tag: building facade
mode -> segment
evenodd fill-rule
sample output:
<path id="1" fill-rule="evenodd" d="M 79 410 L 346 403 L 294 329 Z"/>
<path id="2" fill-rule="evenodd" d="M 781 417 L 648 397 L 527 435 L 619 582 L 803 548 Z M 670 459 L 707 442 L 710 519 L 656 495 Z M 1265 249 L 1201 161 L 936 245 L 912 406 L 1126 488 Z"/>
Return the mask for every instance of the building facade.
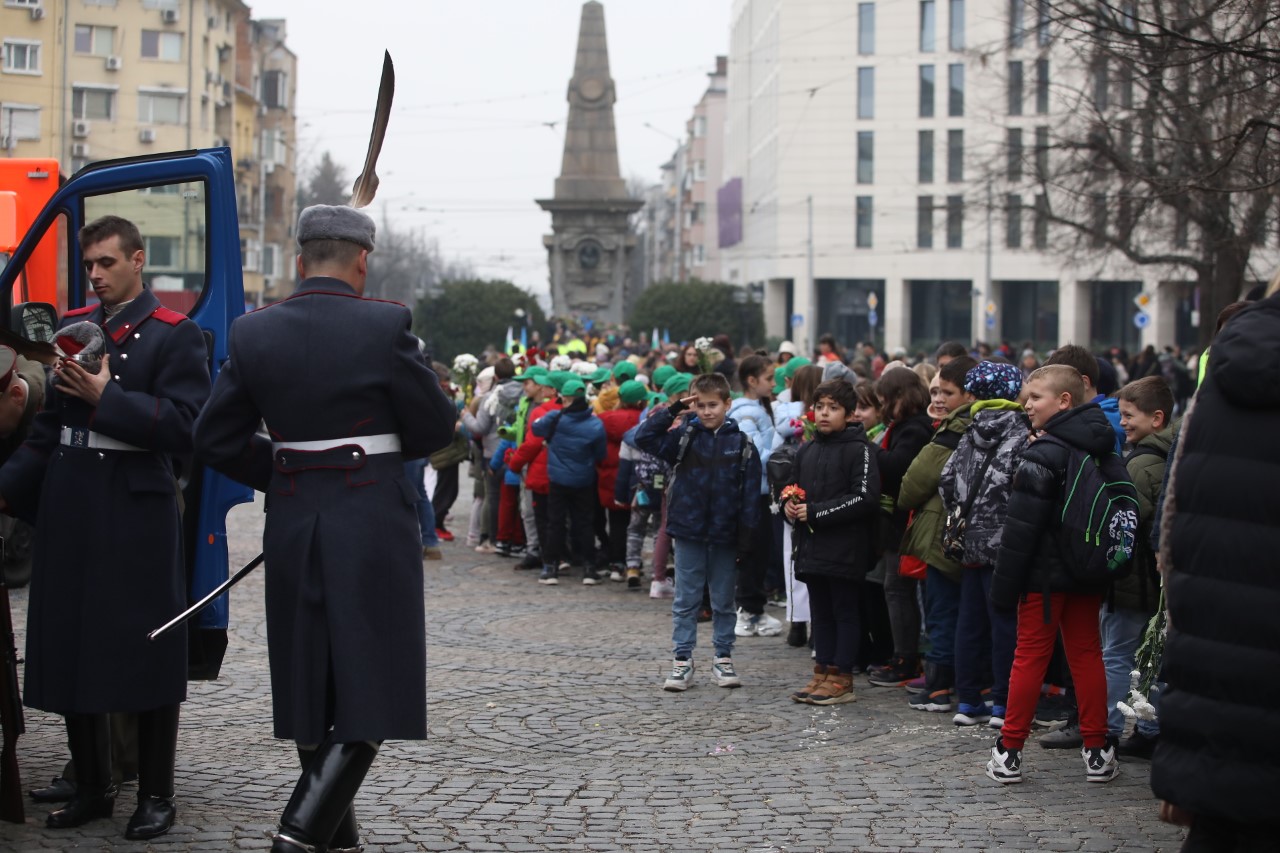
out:
<path id="1" fill-rule="evenodd" d="M 721 277 L 717 191 L 723 170 L 725 118 L 727 86 L 727 56 L 716 57 L 716 69 L 709 74 L 709 85 L 686 124 L 687 140 L 684 147 L 687 152 L 687 167 L 681 181 L 682 200 L 681 242 L 683 277 L 717 282 Z"/>

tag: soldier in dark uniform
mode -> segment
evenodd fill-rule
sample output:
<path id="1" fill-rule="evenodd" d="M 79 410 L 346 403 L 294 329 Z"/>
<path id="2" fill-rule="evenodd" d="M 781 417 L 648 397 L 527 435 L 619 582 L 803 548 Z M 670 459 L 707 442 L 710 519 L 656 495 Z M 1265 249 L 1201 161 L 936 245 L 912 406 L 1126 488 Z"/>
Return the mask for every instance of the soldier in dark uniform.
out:
<path id="1" fill-rule="evenodd" d="M 57 382 L 46 387 L 46 407 L 35 417 L 29 436 L 0 469 L 0 496 L 12 513 L 38 519 L 28 614 L 24 701 L 27 706 L 64 715 L 78 786 L 68 805 L 47 817 L 52 829 L 76 826 L 113 812 L 108 713 L 135 712 L 138 717 L 139 788 L 137 808 L 127 826 L 126 838 L 143 839 L 166 833 L 174 821 L 173 776 L 180 703 L 186 698 L 187 662 L 185 635 L 178 631 L 152 644 L 145 635 L 186 605 L 174 458 L 192 452 L 192 424 L 210 389 L 206 349 L 200 328 L 182 315 L 164 308 L 141 280 L 145 257 L 139 229 L 127 220 L 109 215 L 86 225 L 79 235 L 85 270 L 100 305 L 68 312 L 62 325 L 88 320 L 101 326 L 106 350 L 96 374 L 67 358 L 54 367 Z"/>
<path id="2" fill-rule="evenodd" d="M 303 772 L 281 820 L 272 851 L 358 849 L 359 839 L 351 802 L 382 740 L 426 738 L 425 637 L 421 536 L 415 507 L 419 493 L 405 477 L 403 460 L 423 457 L 449 444 L 457 415 L 410 333 L 411 311 L 399 304 L 362 298 L 375 229 L 370 217 L 352 208 L 318 205 L 302 211 L 297 226 L 299 287 L 290 298 L 235 320 L 229 340 L 229 358 L 196 425 L 196 454 L 213 468 L 266 494 L 266 607 L 275 737 L 297 741 Z M 263 420 L 271 437 L 256 434 Z"/>

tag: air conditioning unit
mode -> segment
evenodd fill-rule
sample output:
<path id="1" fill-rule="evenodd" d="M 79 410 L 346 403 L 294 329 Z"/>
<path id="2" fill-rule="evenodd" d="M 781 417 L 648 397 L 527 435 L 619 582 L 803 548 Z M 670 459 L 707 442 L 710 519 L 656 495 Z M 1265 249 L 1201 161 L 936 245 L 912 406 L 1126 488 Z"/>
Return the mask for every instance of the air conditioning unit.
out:
<path id="1" fill-rule="evenodd" d="M 161 10 L 161 17 L 163 22 L 168 24 L 177 23 L 179 20 L 179 10 L 176 8 L 167 8 Z"/>
<path id="2" fill-rule="evenodd" d="M 109 71 L 119 71 L 122 67 L 122 56 L 106 56 L 105 63 L 105 68 Z"/>
<path id="3" fill-rule="evenodd" d="M 41 6 L 32 6 L 30 12 L 31 20 L 36 21 L 44 19 L 45 15 L 45 9 Z"/>
<path id="4" fill-rule="evenodd" d="M 72 136 L 76 138 L 85 138 L 89 135 L 91 128 L 91 123 L 87 120 L 74 120 L 72 124 Z"/>
<path id="5" fill-rule="evenodd" d="M 154 128 L 142 128 L 139 132 L 139 141 L 142 143 L 155 143 L 156 135 Z"/>
<path id="6" fill-rule="evenodd" d="M 90 149 L 87 143 L 72 143 L 71 150 L 72 157 L 79 158 L 88 158 Z"/>

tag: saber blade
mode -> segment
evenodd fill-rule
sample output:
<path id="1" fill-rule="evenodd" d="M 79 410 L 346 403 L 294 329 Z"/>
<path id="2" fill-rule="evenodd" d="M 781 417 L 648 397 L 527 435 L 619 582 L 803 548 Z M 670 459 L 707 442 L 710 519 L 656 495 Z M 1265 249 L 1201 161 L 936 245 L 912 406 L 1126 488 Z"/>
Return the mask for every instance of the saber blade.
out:
<path id="1" fill-rule="evenodd" d="M 228 579 L 186 610 L 164 625 L 154 630 L 148 634 L 148 640 L 153 642 L 176 627 L 184 623 L 201 611 L 201 610 L 236 584 L 264 562 L 265 553 L 260 553 L 233 576 Z"/>
<path id="2" fill-rule="evenodd" d="M 354 183 L 350 206 L 354 208 L 366 207 L 372 202 L 379 186 L 379 179 L 375 171 L 376 165 L 386 133 L 394 94 L 395 82 L 394 68 L 389 52 L 384 51 L 384 60 L 374 119 L 365 161 L 361 172 Z"/>

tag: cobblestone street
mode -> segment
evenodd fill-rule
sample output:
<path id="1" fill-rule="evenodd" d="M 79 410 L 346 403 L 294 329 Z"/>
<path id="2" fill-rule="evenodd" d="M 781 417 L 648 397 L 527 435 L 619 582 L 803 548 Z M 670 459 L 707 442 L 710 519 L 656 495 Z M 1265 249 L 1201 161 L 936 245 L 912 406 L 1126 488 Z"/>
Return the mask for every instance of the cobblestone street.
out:
<path id="1" fill-rule="evenodd" d="M 1182 831 L 1158 822 L 1145 762 L 1125 762 L 1120 778 L 1108 785 L 1087 785 L 1078 752 L 1027 748 L 1027 783 L 1004 790 L 981 773 L 993 732 L 956 729 L 949 715 L 909 710 L 903 690 L 871 688 L 858 678 L 858 703 L 824 708 L 793 704 L 786 695 L 808 680 L 809 652 L 790 648 L 782 637 L 740 639 L 734 656 L 745 685 L 739 690 L 717 689 L 710 680 L 709 624 L 702 626 L 693 688 L 681 695 L 659 689 L 669 663 L 670 605 L 614 582 L 586 588 L 575 580 L 544 588 L 504 559 L 446 542 L 444 563 L 427 563 L 429 741 L 385 744 L 355 804 L 368 851 L 851 851 L 1032 849 L 1058 851 L 1177 850 Z M 183 713 L 177 768 L 178 822 L 171 834 L 149 844 L 124 841 L 123 828 L 133 808 L 136 785 L 124 787 L 113 818 L 61 833 L 44 829 L 48 806 L 28 805 L 26 826 L 0 824 L 0 850 L 265 850 L 297 775 L 293 745 L 272 739 L 261 570 L 232 592 L 232 638 L 219 681 L 193 683 Z M 58 717 L 29 710 L 20 752 L 24 789 L 48 783 L 66 760 L 64 730 Z M 239 567 L 259 551 L 263 514 L 259 504 L 235 508 L 231 517 L 232 564 Z M 27 591 L 11 593 L 21 652 Z"/>

